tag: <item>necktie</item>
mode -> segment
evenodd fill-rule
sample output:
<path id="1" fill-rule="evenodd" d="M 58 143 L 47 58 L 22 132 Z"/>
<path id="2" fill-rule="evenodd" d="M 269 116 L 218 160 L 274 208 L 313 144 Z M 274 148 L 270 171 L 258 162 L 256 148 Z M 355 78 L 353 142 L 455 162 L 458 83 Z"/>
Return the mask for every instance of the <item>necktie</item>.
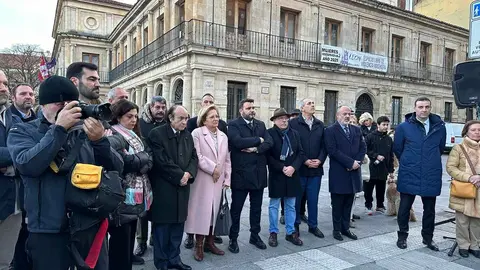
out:
<path id="1" fill-rule="evenodd" d="M 250 121 L 248 125 L 251 130 L 253 130 L 253 121 Z"/>
<path id="2" fill-rule="evenodd" d="M 350 139 L 350 133 L 349 128 L 350 127 L 346 126 L 344 127 L 347 138 Z"/>

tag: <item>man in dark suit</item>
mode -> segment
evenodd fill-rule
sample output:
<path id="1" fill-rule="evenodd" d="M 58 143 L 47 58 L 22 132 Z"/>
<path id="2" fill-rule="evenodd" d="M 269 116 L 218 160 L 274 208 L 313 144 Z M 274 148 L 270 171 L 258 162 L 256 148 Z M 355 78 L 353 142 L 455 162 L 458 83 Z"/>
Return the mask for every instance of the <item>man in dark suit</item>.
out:
<path id="1" fill-rule="evenodd" d="M 193 182 L 197 171 L 198 159 L 191 134 L 185 130 L 188 117 L 188 112 L 183 106 L 175 105 L 168 110 L 167 115 L 168 124 L 154 128 L 148 136 L 148 143 L 152 150 L 154 159 L 154 173 L 156 177 L 150 179 L 153 191 L 153 203 L 148 215 L 153 223 L 154 251 L 154 263 L 156 268 L 163 270 L 170 269 L 191 270 L 190 266 L 183 264 L 180 258 L 180 247 L 188 211 L 188 205 L 190 186 Z"/>
<path id="2" fill-rule="evenodd" d="M 362 181 L 360 167 L 365 156 L 366 152 L 366 145 L 362 134 L 360 128 L 349 124 L 350 118 L 352 111 L 348 106 L 343 106 L 338 109 L 336 116 L 337 122 L 325 129 L 325 143 L 327 152 L 330 158 L 329 179 L 329 190 L 331 194 L 332 205 L 333 237 L 339 241 L 343 241 L 342 235 L 357 241 L 357 236 L 349 230 L 350 215 L 355 194 L 361 190 L 362 186 Z"/>
<path id="3" fill-rule="evenodd" d="M 201 107 L 207 107 L 211 105 L 214 105 L 214 98 L 212 94 L 208 93 L 207 93 L 202 96 L 202 100 Z M 191 132 L 198 127 L 197 123 L 198 115 L 194 117 L 189 119 L 187 123 L 187 129 L 190 133 Z M 227 134 L 227 124 L 225 121 L 220 119 L 218 127 L 223 133 Z"/>
<path id="4" fill-rule="evenodd" d="M 266 152 L 273 146 L 273 141 L 262 121 L 255 119 L 254 99 L 243 99 L 239 105 L 241 117 L 230 122 L 228 128 L 228 136 L 231 153 L 232 174 L 231 179 L 232 196 L 231 211 L 232 224 L 230 229 L 229 238 L 230 238 L 229 249 L 232 253 L 238 253 L 239 249 L 237 240 L 239 233 L 241 211 L 248 194 L 250 200 L 250 231 L 251 233 L 249 242 L 260 249 L 266 249 L 266 246 L 259 236 L 260 229 L 261 209 L 264 189 L 267 185 L 267 161 Z"/>

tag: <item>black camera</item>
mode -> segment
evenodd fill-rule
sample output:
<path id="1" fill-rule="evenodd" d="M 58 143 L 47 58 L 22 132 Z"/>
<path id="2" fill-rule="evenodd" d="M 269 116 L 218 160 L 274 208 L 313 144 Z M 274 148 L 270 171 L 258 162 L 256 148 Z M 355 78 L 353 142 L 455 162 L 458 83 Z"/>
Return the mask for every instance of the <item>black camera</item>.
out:
<path id="1" fill-rule="evenodd" d="M 90 104 L 83 102 L 79 102 L 78 106 L 82 109 L 81 113 L 82 113 L 81 119 L 85 119 L 89 117 L 104 121 L 110 121 L 112 116 L 112 113 L 110 107 L 110 103 L 98 104 Z"/>

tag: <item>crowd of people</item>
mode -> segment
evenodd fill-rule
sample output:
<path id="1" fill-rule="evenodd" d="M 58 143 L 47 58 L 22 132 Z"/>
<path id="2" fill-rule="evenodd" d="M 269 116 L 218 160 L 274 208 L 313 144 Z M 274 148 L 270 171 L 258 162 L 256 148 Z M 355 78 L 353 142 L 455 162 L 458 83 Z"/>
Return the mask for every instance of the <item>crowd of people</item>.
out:
<path id="1" fill-rule="evenodd" d="M 40 84 L 38 99 L 39 111 L 34 111 L 35 99 L 32 87 L 21 83 L 10 90 L 5 74 L 0 71 L 0 182 L 0 246 L 10 251 L 0 257 L 0 264 L 9 262 L 12 270 L 66 270 L 75 265 L 77 269 L 118 270 L 131 270 L 133 264 L 143 264 L 148 241 L 153 247 L 155 269 L 192 269 L 180 259 L 180 246 L 185 234 L 184 248 L 192 249 L 195 260 L 202 261 L 206 253 L 221 256 L 226 253 L 215 245 L 223 242 L 222 236 L 229 236 L 228 251 L 239 254 L 240 218 L 246 198 L 250 200 L 250 245 L 266 250 L 267 246 L 259 234 L 264 190 L 268 186 L 269 246 L 276 247 L 280 244 L 278 222 L 285 225 L 285 240 L 296 246 L 304 245 L 300 235 L 302 220 L 308 227 L 307 232 L 318 238 L 325 237 L 318 224 L 318 199 L 327 156 L 329 161 L 328 186 L 331 197 L 333 237 L 342 242 L 345 237 L 356 240 L 353 221 L 359 218 L 353 206 L 359 192 L 364 191 L 366 213 L 372 215 L 375 189 L 376 212 L 383 213 L 387 210 L 384 203 L 387 183 L 396 183 L 399 198 L 397 247 L 407 249 L 410 213 L 416 196 L 420 196 L 424 206 L 422 225 L 423 244 L 437 252 L 439 247 L 433 240 L 436 198 L 440 193 L 442 182 L 441 156 L 444 150 L 446 134 L 444 123 L 438 115 L 431 113 L 431 100 L 423 97 L 414 101 L 414 110 L 395 130 L 395 135 L 390 134 L 390 119 L 381 115 L 375 122 L 369 113 L 362 114 L 358 124 L 351 108 L 344 106 L 338 108 L 335 123 L 327 127 L 315 115 L 315 101 L 310 98 L 302 99 L 299 110 L 288 112 L 282 108 L 276 109 L 270 119 L 274 125 L 270 128 L 256 118 L 255 100 L 247 98 L 239 102 L 239 117 L 227 123 L 222 120 L 213 95 L 208 93 L 202 95 L 201 108 L 194 118 L 181 104 L 168 107 L 166 99 L 155 95 L 142 109 L 128 99 L 128 93 L 120 88 L 114 88 L 106 95 L 111 106 L 108 119 L 94 104 L 100 104 L 99 77 L 96 65 L 79 62 L 69 66 L 66 77 L 52 76 Z M 480 121 L 465 124 L 463 144 L 453 147 L 446 169 L 457 181 L 479 187 Z M 478 206 L 478 191 L 474 198 L 451 197 L 450 205 L 456 212 L 458 241 L 461 255 L 479 257 L 480 228 Z M 226 203 L 231 207 L 227 232 L 221 232 L 219 220 Z M 231 203 L 227 200 L 226 189 L 231 189 Z M 149 235 L 149 221 L 153 227 Z M 116 186 L 121 189 L 117 197 Z"/>

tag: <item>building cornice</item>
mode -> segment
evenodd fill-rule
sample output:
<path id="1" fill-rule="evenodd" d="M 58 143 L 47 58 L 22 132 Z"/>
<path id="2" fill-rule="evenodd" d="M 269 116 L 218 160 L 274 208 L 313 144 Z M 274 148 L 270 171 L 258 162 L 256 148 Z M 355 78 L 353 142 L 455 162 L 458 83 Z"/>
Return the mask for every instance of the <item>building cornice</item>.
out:
<path id="1" fill-rule="evenodd" d="M 120 35 L 123 30 L 125 26 L 127 26 L 137 19 L 139 15 L 143 14 L 143 10 L 149 3 L 150 5 L 150 0 L 138 0 L 135 4 L 130 10 L 122 19 L 117 25 L 109 36 L 109 40 L 112 42 Z"/>
<path id="2" fill-rule="evenodd" d="M 421 23 L 430 27 L 438 29 L 442 31 L 447 30 L 456 34 L 461 35 L 467 37 L 469 36 L 469 30 L 465 28 L 454 25 L 417 13 L 399 8 L 385 3 L 380 2 L 376 0 L 335 0 L 347 3 L 352 4 L 352 3 L 372 8 L 383 11 L 395 16 L 402 18 L 406 18 L 413 21 Z"/>

